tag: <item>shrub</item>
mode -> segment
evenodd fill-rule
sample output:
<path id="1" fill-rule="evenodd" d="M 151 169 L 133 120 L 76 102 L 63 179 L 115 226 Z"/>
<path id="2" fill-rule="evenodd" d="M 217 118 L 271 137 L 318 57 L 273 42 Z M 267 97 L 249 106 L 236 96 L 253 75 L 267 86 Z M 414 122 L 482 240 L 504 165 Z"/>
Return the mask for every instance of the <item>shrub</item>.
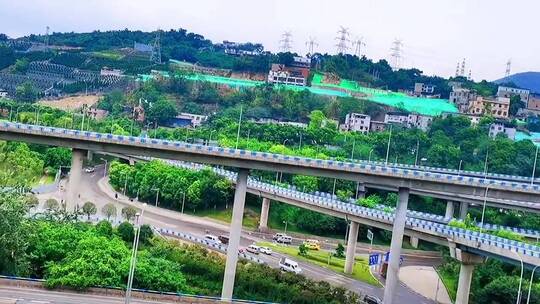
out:
<path id="1" fill-rule="evenodd" d="M 103 214 L 104 215 L 106 216 L 109 221 L 111 217 L 116 217 L 117 215 L 117 209 L 113 203 L 107 203 L 107 204 L 103 206 L 101 210 Z"/>
<path id="2" fill-rule="evenodd" d="M 140 237 L 139 235 L 140 242 L 147 244 L 148 244 L 150 239 L 152 239 L 153 235 L 153 231 L 151 227 L 150 226 L 145 224 L 140 227 Z"/>
<path id="3" fill-rule="evenodd" d="M 134 229 L 132 224 L 128 222 L 123 222 L 118 226 L 117 231 L 118 235 L 126 242 L 133 242 L 134 236 Z"/>
<path id="4" fill-rule="evenodd" d="M 113 235 L 113 228 L 110 222 L 106 220 L 102 220 L 96 224 L 96 229 L 97 233 L 103 236 L 109 237 Z"/>
<path id="5" fill-rule="evenodd" d="M 133 207 L 129 206 L 128 207 L 124 207 L 122 210 L 122 216 L 128 221 L 132 220 L 135 216 L 137 213 L 137 209 Z"/>
<path id="6" fill-rule="evenodd" d="M 88 220 L 89 220 L 91 215 L 93 215 L 97 213 L 97 209 L 95 205 L 92 202 L 88 201 L 84 203 L 82 208 L 82 212 L 87 215 Z"/>
<path id="7" fill-rule="evenodd" d="M 60 206 L 57 200 L 50 198 L 52 199 L 47 199 L 45 203 L 45 209 L 50 212 L 53 211 L 58 211 Z"/>
<path id="8" fill-rule="evenodd" d="M 339 242 L 335 250 L 334 256 L 340 258 L 344 258 L 345 256 L 344 252 L 345 250 L 344 246 L 340 243 Z"/>

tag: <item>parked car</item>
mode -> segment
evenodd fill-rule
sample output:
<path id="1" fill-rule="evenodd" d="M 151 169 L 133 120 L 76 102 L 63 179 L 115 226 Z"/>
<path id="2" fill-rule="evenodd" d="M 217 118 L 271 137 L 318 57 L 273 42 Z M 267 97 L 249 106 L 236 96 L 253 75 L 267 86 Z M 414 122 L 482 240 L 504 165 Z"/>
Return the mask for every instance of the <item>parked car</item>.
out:
<path id="1" fill-rule="evenodd" d="M 229 243 L 229 236 L 225 235 L 221 235 L 217 238 L 222 242 L 220 243 L 227 244 Z"/>
<path id="2" fill-rule="evenodd" d="M 287 235 L 283 233 L 277 233 L 273 236 L 273 240 L 277 241 L 280 237 L 285 236 Z"/>
<path id="3" fill-rule="evenodd" d="M 292 272 L 298 274 L 302 271 L 297 262 L 294 261 L 287 258 L 281 258 L 279 262 L 279 268 L 283 271 L 288 272 Z"/>
<path id="4" fill-rule="evenodd" d="M 284 235 L 283 235 L 277 239 L 278 244 L 279 243 L 286 244 L 291 244 L 292 242 L 292 237 Z"/>
<path id="5" fill-rule="evenodd" d="M 259 250 L 260 252 L 265 254 L 268 255 L 272 255 L 272 250 L 270 248 L 266 247 L 260 247 Z"/>
<path id="6" fill-rule="evenodd" d="M 249 245 L 246 250 L 251 253 L 255 254 L 259 254 L 260 250 L 260 247 L 255 245 Z"/>
<path id="7" fill-rule="evenodd" d="M 308 239 L 309 240 L 305 240 L 303 243 L 308 249 L 313 250 L 320 250 L 320 242 L 318 240 Z"/>
<path id="8" fill-rule="evenodd" d="M 369 295 L 365 295 L 363 299 L 363 301 L 367 304 L 382 304 L 382 301 L 378 298 L 374 296 Z"/>
<path id="9" fill-rule="evenodd" d="M 95 171 L 95 168 L 93 167 L 88 167 L 83 170 L 87 173 L 91 173 Z"/>
<path id="10" fill-rule="evenodd" d="M 220 244 L 221 242 L 217 236 L 209 234 L 205 235 L 204 239 L 212 243 Z"/>

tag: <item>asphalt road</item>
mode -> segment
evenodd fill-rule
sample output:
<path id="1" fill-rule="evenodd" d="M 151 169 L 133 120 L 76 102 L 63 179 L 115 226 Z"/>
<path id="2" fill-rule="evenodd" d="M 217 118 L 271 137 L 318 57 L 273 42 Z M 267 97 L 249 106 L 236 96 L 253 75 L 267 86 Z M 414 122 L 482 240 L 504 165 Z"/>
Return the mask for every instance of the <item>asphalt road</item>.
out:
<path id="1" fill-rule="evenodd" d="M 212 220 L 183 214 L 177 212 L 151 206 L 147 206 L 143 219 L 145 223 L 194 235 L 202 238 L 207 233 L 218 235 L 228 233 L 229 226 Z M 132 205 L 140 207 L 140 203 L 123 200 L 122 194 L 116 201 L 114 194 L 104 190 L 98 183 L 104 177 L 103 166 L 97 166 L 95 172 L 82 174 L 81 183 L 80 202 L 90 201 L 95 203 L 99 213 L 102 206 L 110 202 L 114 202 L 119 205 L 118 213 L 123 206 Z M 364 294 L 369 294 L 382 298 L 384 293 L 383 289 L 353 279 L 325 268 L 302 262 L 298 262 L 305 276 L 317 280 L 326 281 L 333 285 L 340 286 Z M 402 304 L 436 303 L 414 292 L 401 283 L 397 296 Z M 427 256 L 420 256 L 408 255 L 405 259 L 405 265 L 416 265 L 431 266 L 440 262 L 440 258 L 435 258 Z M 255 242 L 271 239 L 271 235 L 262 235 L 244 230 L 240 243 L 242 247 L 246 247 Z M 278 267 L 278 262 L 281 254 L 275 253 L 271 256 L 258 255 L 271 267 Z M 61 190 L 55 193 L 38 195 L 42 199 L 48 198 L 52 196 L 60 200 L 65 197 L 65 192 Z M 362 254 L 367 253 L 367 248 L 358 245 L 357 253 Z"/>

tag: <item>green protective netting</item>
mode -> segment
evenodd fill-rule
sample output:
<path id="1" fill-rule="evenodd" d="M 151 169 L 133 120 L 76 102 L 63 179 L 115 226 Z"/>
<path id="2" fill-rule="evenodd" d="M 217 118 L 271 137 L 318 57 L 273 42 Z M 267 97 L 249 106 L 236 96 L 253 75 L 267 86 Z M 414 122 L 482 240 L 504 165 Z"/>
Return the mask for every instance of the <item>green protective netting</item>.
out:
<path id="1" fill-rule="evenodd" d="M 457 113 L 458 109 L 451 103 L 447 100 L 430 98 L 414 97 L 401 93 L 369 88 L 360 86 L 357 82 L 344 79 L 340 81 L 339 85 L 333 84 L 327 84 L 322 82 L 324 76 L 318 73 L 314 75 L 312 82 L 312 86 L 326 88 L 331 88 L 337 90 L 344 90 L 353 93 L 361 93 L 367 95 L 366 99 L 374 102 L 383 104 L 394 107 L 402 108 L 408 111 L 431 116 L 437 116 L 444 112 Z"/>
<path id="2" fill-rule="evenodd" d="M 366 95 L 365 99 L 378 103 L 425 115 L 436 116 L 446 112 L 457 113 L 457 108 L 448 100 L 412 97 L 405 94 L 363 87 L 356 82 L 348 80 L 341 80 L 340 85 L 328 84 L 322 83 L 323 75 L 318 73 L 314 75 L 312 82 L 312 87 L 306 87 L 287 85 L 280 85 L 279 88 L 284 88 L 297 91 L 307 90 L 314 94 L 329 96 L 346 97 L 350 97 L 358 93 Z M 258 81 L 217 76 L 196 73 L 185 77 L 193 81 L 204 81 L 236 87 L 253 87 L 266 83 L 263 81 Z M 139 75 L 139 79 L 146 82 L 154 77 L 151 75 Z M 158 72 L 165 77 L 169 77 L 168 72 Z"/>
<path id="3" fill-rule="evenodd" d="M 540 133 L 530 132 L 532 133 L 526 133 L 521 131 L 517 131 L 515 137 L 515 141 L 527 140 L 531 140 L 535 146 L 540 146 Z"/>

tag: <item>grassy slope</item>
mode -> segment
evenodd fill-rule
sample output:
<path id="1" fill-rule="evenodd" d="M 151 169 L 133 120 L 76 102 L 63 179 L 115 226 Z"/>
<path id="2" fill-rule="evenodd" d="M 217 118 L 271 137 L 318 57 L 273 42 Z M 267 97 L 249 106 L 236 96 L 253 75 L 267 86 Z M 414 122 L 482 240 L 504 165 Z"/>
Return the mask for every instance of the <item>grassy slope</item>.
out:
<path id="1" fill-rule="evenodd" d="M 300 260 L 333 270 L 334 271 L 343 274 L 345 259 L 338 258 L 331 256 L 329 262 L 329 257 L 330 253 L 326 251 L 317 251 L 309 250 L 307 257 L 299 256 L 297 247 L 283 246 L 268 242 L 261 242 L 257 244 L 271 248 L 273 251 L 288 255 Z M 351 277 L 360 281 L 376 286 L 381 286 L 379 282 L 372 276 L 367 265 L 367 261 L 362 258 L 356 257 L 356 262 Z"/>

